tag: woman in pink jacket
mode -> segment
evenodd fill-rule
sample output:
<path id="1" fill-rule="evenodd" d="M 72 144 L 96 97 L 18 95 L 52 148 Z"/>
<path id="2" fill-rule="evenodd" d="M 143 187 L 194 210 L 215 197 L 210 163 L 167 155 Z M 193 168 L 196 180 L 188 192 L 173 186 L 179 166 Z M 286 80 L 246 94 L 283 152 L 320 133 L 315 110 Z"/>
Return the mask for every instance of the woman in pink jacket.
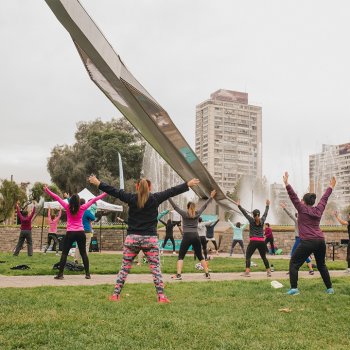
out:
<path id="1" fill-rule="evenodd" d="M 57 235 L 57 228 L 60 217 L 61 217 L 62 210 L 61 207 L 57 216 L 53 213 L 54 214 L 51 214 L 51 210 L 49 206 L 48 211 L 48 219 L 49 227 L 48 238 L 48 242 L 44 252 L 45 255 L 47 251 L 50 246 L 52 240 L 53 240 L 55 245 L 56 245 L 56 255 L 59 255 L 59 243 Z"/>
<path id="2" fill-rule="evenodd" d="M 67 215 L 67 231 L 63 241 L 63 247 L 60 262 L 59 271 L 55 279 L 63 279 L 63 272 L 69 251 L 74 241 L 76 241 L 83 261 L 86 277 L 85 275 L 86 280 L 91 278 L 89 271 L 89 262 L 85 247 L 86 243 L 86 238 L 82 222 L 82 218 L 85 210 L 100 199 L 104 198 L 108 193 L 104 193 L 96 197 L 84 204 L 80 206 L 80 198 L 78 194 L 73 194 L 70 198 L 69 203 L 60 198 L 58 195 L 49 190 L 49 188 L 45 186 L 44 191 L 50 195 L 54 199 L 58 201 L 66 211 Z"/>

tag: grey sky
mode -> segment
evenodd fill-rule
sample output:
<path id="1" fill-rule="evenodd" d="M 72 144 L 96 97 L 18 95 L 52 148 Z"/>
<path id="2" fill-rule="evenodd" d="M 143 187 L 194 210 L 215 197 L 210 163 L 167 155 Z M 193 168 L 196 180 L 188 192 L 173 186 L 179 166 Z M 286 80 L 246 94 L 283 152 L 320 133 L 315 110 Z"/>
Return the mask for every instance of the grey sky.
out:
<path id="1" fill-rule="evenodd" d="M 350 142 L 348 127 L 349 114 L 350 49 L 348 44 L 350 3 L 346 1 L 302 1 L 166 0 L 83 0 L 82 3 L 136 78 L 167 111 L 190 144 L 194 146 L 195 105 L 208 98 L 211 92 L 221 88 L 248 92 L 250 103 L 263 106 L 263 172 L 270 182 L 281 182 L 283 170 L 289 170 L 291 183 L 301 192 L 308 187 L 308 154 L 320 152 L 322 143 L 336 144 Z M 89 79 L 71 39 L 43 0 L 0 0 L 0 37 L 1 45 L 0 114 L 1 118 L 0 157 L 0 178 L 9 178 L 12 173 L 17 181 L 50 181 L 45 165 L 52 149 L 56 144 L 73 143 L 77 121 L 99 118 L 106 120 L 121 115 Z"/>

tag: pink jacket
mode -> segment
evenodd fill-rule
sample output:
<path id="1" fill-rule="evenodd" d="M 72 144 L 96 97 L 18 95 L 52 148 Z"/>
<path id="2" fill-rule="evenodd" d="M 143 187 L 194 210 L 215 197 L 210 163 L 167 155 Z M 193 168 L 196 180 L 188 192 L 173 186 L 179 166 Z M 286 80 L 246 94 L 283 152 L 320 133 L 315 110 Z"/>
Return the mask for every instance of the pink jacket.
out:
<path id="1" fill-rule="evenodd" d="M 69 203 L 68 203 L 62 199 L 56 194 L 51 191 L 47 188 L 45 188 L 45 192 L 49 194 L 52 198 L 58 201 L 63 207 L 66 211 L 67 217 L 67 231 L 84 231 L 83 225 L 82 222 L 82 218 L 85 210 L 89 208 L 89 207 L 100 199 L 104 198 L 107 194 L 108 193 L 104 193 L 92 199 L 84 204 L 80 206 L 78 213 L 74 215 L 70 213 L 69 207 Z"/>
<path id="2" fill-rule="evenodd" d="M 61 216 L 62 211 L 60 207 L 60 210 L 58 216 L 53 219 L 51 218 L 50 209 L 48 211 L 48 215 L 49 229 L 49 233 L 57 233 L 57 230 L 58 222 Z"/>

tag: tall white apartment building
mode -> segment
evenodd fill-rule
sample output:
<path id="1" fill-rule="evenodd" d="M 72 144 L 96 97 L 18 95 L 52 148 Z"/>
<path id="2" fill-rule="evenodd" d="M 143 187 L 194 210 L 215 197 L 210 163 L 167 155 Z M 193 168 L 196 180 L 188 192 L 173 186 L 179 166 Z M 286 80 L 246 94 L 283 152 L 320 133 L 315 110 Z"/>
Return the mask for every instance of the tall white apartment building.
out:
<path id="1" fill-rule="evenodd" d="M 310 191 L 316 193 L 319 200 L 329 184 L 329 181 L 333 175 L 336 177 L 337 183 L 335 188 L 334 188 L 332 196 L 329 201 L 335 201 L 341 209 L 350 205 L 350 143 L 338 145 L 322 145 L 322 152 L 320 153 L 309 156 L 309 171 Z"/>
<path id="2" fill-rule="evenodd" d="M 199 158 L 218 183 L 224 192 L 232 192 L 237 182 L 242 175 L 246 175 L 250 176 L 254 179 L 262 177 L 262 109 L 261 107 L 248 104 L 248 94 L 246 93 L 220 89 L 210 95 L 210 99 L 203 102 L 196 106 L 196 138 L 195 147 L 196 153 Z"/>

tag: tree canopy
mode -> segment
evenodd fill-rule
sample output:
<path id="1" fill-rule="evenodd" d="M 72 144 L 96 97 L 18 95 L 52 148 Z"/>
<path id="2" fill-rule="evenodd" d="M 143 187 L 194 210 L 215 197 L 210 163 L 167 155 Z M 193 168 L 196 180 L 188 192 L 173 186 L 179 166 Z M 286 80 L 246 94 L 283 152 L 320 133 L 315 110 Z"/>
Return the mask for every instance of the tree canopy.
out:
<path id="1" fill-rule="evenodd" d="M 62 192 L 79 192 L 82 188 L 87 187 L 87 176 L 93 173 L 98 177 L 106 181 L 119 178 L 118 153 L 120 153 L 123 161 L 124 176 L 125 180 L 136 179 L 140 176 L 142 164 L 144 147 L 144 142 L 141 136 L 126 119 L 122 118 L 104 122 L 98 119 L 88 122 L 78 122 L 75 137 L 76 142 L 72 145 L 56 145 L 51 152 L 47 166 L 52 180 Z"/>

